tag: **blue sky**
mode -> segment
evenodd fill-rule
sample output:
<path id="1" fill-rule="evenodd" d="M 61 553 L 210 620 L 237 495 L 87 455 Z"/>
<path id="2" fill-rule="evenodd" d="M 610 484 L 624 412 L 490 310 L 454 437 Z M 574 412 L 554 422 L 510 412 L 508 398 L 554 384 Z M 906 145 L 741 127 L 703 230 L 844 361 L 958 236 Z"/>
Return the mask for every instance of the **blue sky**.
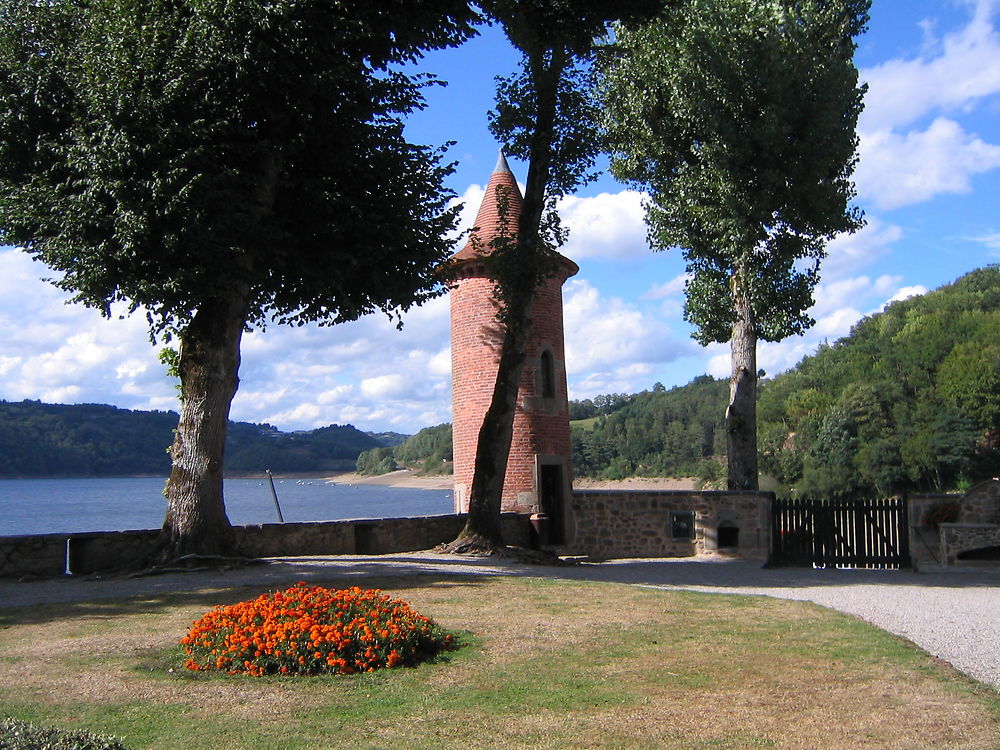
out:
<path id="1" fill-rule="evenodd" d="M 860 162 L 854 179 L 868 226 L 831 244 L 812 313 L 818 324 L 804 336 L 759 346 L 759 365 L 771 375 L 789 368 L 824 342 L 846 335 L 854 323 L 894 300 L 935 288 L 975 268 L 1000 261 L 1000 0 L 874 0 L 869 32 L 860 39 L 856 61 L 870 87 L 860 125 Z M 697 346 L 682 318 L 684 268 L 679 252 L 653 253 L 646 247 L 640 195 L 604 176 L 559 207 L 571 236 L 564 250 L 582 269 L 564 288 L 570 397 L 575 398 L 682 384 L 699 375 L 728 376 L 728 346 Z M 379 315 L 336 327 L 271 328 L 244 337 L 241 387 L 233 403 L 233 419 L 270 423 L 285 431 L 349 422 L 363 430 L 411 431 L 450 420 L 450 365 L 447 298 L 440 298 L 405 315 L 403 332 Z M 148 340 L 142 315 L 109 320 L 83 307 L 65 304 L 66 296 L 44 281 L 46 269 L 15 248 L 0 248 L 0 398 L 15 402 L 27 398 L 59 403 L 107 403 L 134 409 L 176 409 L 175 391 Z M 411 119 L 407 132 L 414 141 L 432 144 L 455 141 L 449 156 L 459 164 L 449 186 L 465 201 L 466 222 L 471 223 L 498 152 L 485 124 L 496 75 L 512 71 L 517 59 L 497 30 L 489 29 L 462 48 L 428 55 L 422 65 L 451 83 L 429 91 L 428 108 Z M 525 165 L 511 162 L 516 176 L 524 178 Z"/>

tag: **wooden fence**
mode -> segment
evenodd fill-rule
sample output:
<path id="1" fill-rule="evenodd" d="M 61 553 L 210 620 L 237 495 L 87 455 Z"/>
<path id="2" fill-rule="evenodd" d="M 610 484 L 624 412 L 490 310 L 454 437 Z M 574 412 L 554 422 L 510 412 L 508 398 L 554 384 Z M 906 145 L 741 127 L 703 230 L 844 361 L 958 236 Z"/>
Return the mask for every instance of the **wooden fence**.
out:
<path id="1" fill-rule="evenodd" d="M 909 543 L 907 503 L 904 497 L 893 498 L 835 501 L 818 501 L 797 499 L 773 500 L 772 505 L 772 536 L 769 563 L 775 566 L 800 566 L 850 568 L 902 568 L 911 566 Z"/>

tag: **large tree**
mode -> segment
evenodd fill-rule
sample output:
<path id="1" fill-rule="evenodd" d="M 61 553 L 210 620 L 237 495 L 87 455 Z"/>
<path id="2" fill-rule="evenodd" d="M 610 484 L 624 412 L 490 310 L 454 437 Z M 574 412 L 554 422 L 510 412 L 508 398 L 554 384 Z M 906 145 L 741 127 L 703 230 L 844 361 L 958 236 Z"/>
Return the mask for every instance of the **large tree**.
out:
<path id="1" fill-rule="evenodd" d="M 639 30 L 620 29 L 617 54 L 608 66 L 605 93 L 608 132 L 614 153 L 612 169 L 616 175 L 649 190 L 647 222 L 653 249 L 682 248 L 687 267 L 685 318 L 695 326 L 694 338 L 704 344 L 730 342 L 732 372 L 727 420 L 729 488 L 757 489 L 756 400 L 758 340 L 776 341 L 803 331 L 814 323 L 807 314 L 827 241 L 839 233 L 855 231 L 862 225 L 860 212 L 850 207 L 857 141 L 855 130 L 864 91 L 852 60 L 856 36 L 866 28 L 870 0 L 686 0 Z"/>
<path id="2" fill-rule="evenodd" d="M 19 245 L 60 273 L 55 284 L 109 316 L 116 302 L 146 314 L 152 337 L 178 337 L 182 408 L 174 443 L 164 526 L 166 556 L 228 552 L 232 543 L 222 495 L 223 448 L 230 403 L 237 389 L 241 334 L 267 323 L 339 323 L 379 309 L 394 315 L 436 293 L 434 270 L 450 249 L 443 237 L 453 224 L 440 150 L 410 144 L 404 137 L 402 117 L 421 104 L 421 80 L 402 74 L 397 63 L 413 62 L 424 49 L 457 44 L 471 33 L 468 3 L 453 0 L 353 0 L 338 3 L 310 0 L 3 0 L 0 4 L 0 241 Z"/>
<path id="3" fill-rule="evenodd" d="M 502 332 L 495 388 L 479 434 L 466 526 L 450 548 L 458 550 L 494 549 L 501 546 L 500 509 L 504 478 L 510 449 L 518 388 L 525 359 L 524 347 L 531 321 L 531 306 L 538 282 L 556 271 L 556 249 L 564 238 L 552 208 L 556 199 L 589 180 L 600 145 L 591 63 L 611 21 L 648 16 L 660 6 L 659 0 L 623 0 L 611 6 L 604 0 L 485 0 L 480 4 L 488 18 L 502 26 L 509 40 L 522 54 L 519 72 L 498 82 L 497 107 L 490 117 L 491 132 L 503 143 L 505 152 L 528 162 L 525 192 L 517 224 L 502 232 L 486 251 L 489 272 L 495 282 L 499 327 Z"/>

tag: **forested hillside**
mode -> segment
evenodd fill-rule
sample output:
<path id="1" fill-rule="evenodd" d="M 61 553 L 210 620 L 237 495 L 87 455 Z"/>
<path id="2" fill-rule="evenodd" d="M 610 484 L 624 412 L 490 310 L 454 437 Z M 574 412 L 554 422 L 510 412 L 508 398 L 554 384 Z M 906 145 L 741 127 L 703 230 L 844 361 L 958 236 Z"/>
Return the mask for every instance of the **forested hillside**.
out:
<path id="1" fill-rule="evenodd" d="M 702 375 L 687 385 L 668 389 L 657 383 L 653 389 L 624 399 L 620 394 L 593 399 L 598 403 L 607 403 L 606 412 L 598 416 L 572 422 L 574 473 L 579 476 L 598 476 L 615 479 L 631 476 L 698 476 L 707 479 L 717 476 L 721 464 L 715 457 L 725 452 L 724 413 L 729 384 Z M 571 405 L 571 413 L 580 409 Z"/>
<path id="2" fill-rule="evenodd" d="M 433 427 L 425 428 L 398 445 L 375 448 L 361 454 L 357 461 L 357 472 L 364 474 L 383 474 L 402 466 L 414 470 L 422 474 L 450 474 L 452 470 L 452 424 L 442 424 Z"/>
<path id="3" fill-rule="evenodd" d="M 1000 267 L 994 266 L 971 272 L 939 290 L 890 305 L 885 311 L 858 322 L 849 335 L 801 362 L 795 369 L 766 383 L 761 390 L 759 408 L 761 470 L 797 487 L 800 494 L 830 496 L 915 489 L 949 489 L 999 473 L 1000 462 Z"/>
<path id="4" fill-rule="evenodd" d="M 178 419 L 177 413 L 161 411 L 135 411 L 102 405 L 52 405 L 36 401 L 12 402 L 0 401 L 0 477 L 168 475 L 171 461 L 167 453 Z M 278 472 L 305 472 L 350 469 L 360 452 L 379 445 L 378 441 L 350 426 L 334 425 L 306 432 L 281 433 L 273 426 L 234 422 L 229 427 L 226 448 L 226 472 L 261 472 L 268 469 Z"/>
<path id="5" fill-rule="evenodd" d="M 992 266 L 971 273 L 938 290 L 890 305 L 886 310 L 858 322 L 848 336 L 806 358 L 790 372 L 762 381 L 758 406 L 760 470 L 779 482 L 779 491 L 823 497 L 957 488 L 1000 472 L 1000 267 Z M 723 421 L 728 384 L 703 375 L 685 386 L 666 391 L 661 387 L 629 397 L 599 397 L 592 402 L 614 406 L 608 414 L 573 423 L 574 471 L 578 476 L 695 475 L 707 480 L 719 476 L 725 452 Z"/>

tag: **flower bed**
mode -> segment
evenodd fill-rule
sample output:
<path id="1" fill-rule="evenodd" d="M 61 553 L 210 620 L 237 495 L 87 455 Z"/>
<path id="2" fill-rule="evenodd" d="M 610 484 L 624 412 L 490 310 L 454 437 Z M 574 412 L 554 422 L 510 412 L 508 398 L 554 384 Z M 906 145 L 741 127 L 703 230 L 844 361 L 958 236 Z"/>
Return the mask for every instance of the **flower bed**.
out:
<path id="1" fill-rule="evenodd" d="M 346 674 L 415 664 L 454 646 L 454 639 L 428 618 L 416 613 L 403 600 L 393 599 L 376 589 L 363 590 L 359 588 L 336 590 L 299 583 L 287 590 L 265 594 L 254 600 L 216 608 L 197 620 L 181 643 L 188 658 L 184 666 L 194 671 L 213 670 L 258 676 L 275 673 L 309 675 L 325 673 Z"/>

